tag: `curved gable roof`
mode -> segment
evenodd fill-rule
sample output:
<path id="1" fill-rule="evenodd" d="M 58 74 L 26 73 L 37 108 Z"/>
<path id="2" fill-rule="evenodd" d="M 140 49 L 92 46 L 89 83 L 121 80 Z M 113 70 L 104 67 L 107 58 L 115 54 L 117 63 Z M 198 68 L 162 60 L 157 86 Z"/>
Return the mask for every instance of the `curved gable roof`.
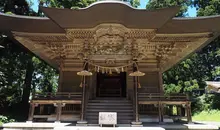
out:
<path id="1" fill-rule="evenodd" d="M 14 31 L 21 32 L 38 33 L 64 33 L 65 31 L 60 27 L 52 21 L 49 19 L 45 17 L 33 17 L 27 16 L 13 15 L 9 15 L 0 13 L 0 31 Z"/>
<path id="2" fill-rule="evenodd" d="M 166 24 L 157 31 L 159 33 L 170 33 L 168 34 L 177 33 L 194 33 L 209 32 L 213 32 L 220 31 L 220 15 L 216 15 L 216 16 L 201 17 L 191 18 L 174 18 L 166 23 Z"/>
<path id="3" fill-rule="evenodd" d="M 172 7 L 163 9 L 151 10 L 143 10 L 135 9 L 131 7 L 126 4 L 124 4 L 116 2 L 103 2 L 99 4 L 95 4 L 89 7 L 81 9 L 65 9 L 49 8 L 41 7 L 40 9 L 51 19 L 63 28 L 91 28 L 96 26 L 102 23 L 114 23 L 121 24 L 129 28 L 151 29 L 156 29 L 161 27 L 168 21 L 174 17 L 179 10 L 179 7 Z"/>

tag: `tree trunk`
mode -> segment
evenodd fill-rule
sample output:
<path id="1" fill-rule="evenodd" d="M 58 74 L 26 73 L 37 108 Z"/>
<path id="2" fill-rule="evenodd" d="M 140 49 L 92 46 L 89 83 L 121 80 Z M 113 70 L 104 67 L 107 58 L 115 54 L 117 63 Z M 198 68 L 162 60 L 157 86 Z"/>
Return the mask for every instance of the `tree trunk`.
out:
<path id="1" fill-rule="evenodd" d="M 29 99 L 31 91 L 31 87 L 32 77 L 34 70 L 33 64 L 32 61 L 31 57 L 28 61 L 27 66 L 25 80 L 23 90 L 23 92 L 21 104 L 22 109 L 20 110 L 23 110 L 22 114 L 25 120 L 26 119 L 28 118 L 29 104 Z"/>

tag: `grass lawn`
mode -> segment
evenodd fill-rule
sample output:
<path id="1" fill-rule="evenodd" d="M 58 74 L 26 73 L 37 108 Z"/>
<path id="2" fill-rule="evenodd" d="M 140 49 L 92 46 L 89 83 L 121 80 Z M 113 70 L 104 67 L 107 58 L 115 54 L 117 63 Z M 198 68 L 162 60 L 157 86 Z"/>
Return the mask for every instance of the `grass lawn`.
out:
<path id="1" fill-rule="evenodd" d="M 212 121 L 219 122 L 220 120 L 220 110 L 211 110 L 209 111 L 203 111 L 192 116 L 192 120 L 195 121 Z"/>

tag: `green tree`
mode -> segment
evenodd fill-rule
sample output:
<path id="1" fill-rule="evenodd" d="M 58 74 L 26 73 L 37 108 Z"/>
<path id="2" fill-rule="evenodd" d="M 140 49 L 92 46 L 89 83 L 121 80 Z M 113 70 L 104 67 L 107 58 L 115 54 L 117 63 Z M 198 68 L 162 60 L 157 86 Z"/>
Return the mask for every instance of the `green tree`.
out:
<path id="1" fill-rule="evenodd" d="M 220 0 L 194 0 L 194 6 L 196 7 L 197 11 L 197 16 L 205 16 L 216 15 L 220 14 Z"/>
<path id="2" fill-rule="evenodd" d="M 213 80 L 215 77 L 220 75 L 219 71 L 220 65 L 220 57 L 219 59 L 220 53 L 220 37 L 217 38 L 203 49 L 200 52 L 200 54 L 198 58 L 198 61 L 205 61 L 206 67 L 206 75 L 208 76 L 207 80 Z M 197 12 L 197 16 L 202 16 L 219 15 L 220 13 L 220 0 L 211 0 L 207 1 L 203 0 L 195 0 L 194 3 L 195 8 L 196 6 Z M 204 103 L 202 104 L 205 104 L 209 106 L 208 108 L 211 109 L 220 109 L 220 103 L 219 101 L 220 95 L 209 95 L 207 99 L 209 100 L 204 100 Z"/>
<path id="3" fill-rule="evenodd" d="M 14 114 L 14 115 L 18 114 L 22 114 L 23 119 L 27 119 L 28 111 L 29 107 L 29 103 L 28 103 L 30 95 L 34 89 L 36 85 L 43 90 L 40 91 L 46 90 L 44 89 L 49 87 L 46 86 L 51 86 L 49 90 L 53 91 L 57 86 L 56 82 L 57 82 L 57 75 L 55 70 L 40 60 L 38 59 L 39 63 L 36 63 L 36 57 L 29 51 L 17 42 L 18 41 L 13 40 L 2 34 L 0 34 L 0 44 L 6 48 L 0 50 L 0 81 L 0 115 L 2 112 L 9 113 Z M 25 0 L 2 0 L 0 3 L 0 11 L 4 13 L 16 14 L 21 15 L 38 15 L 30 7 L 29 3 Z M 19 105 L 22 108 L 20 112 L 16 111 Z M 40 82 L 34 82 L 38 80 Z M 16 112 L 18 113 L 12 113 Z"/>
<path id="4" fill-rule="evenodd" d="M 187 13 L 188 6 L 189 7 L 191 5 L 192 1 L 190 0 L 149 0 L 148 4 L 146 5 L 146 9 L 154 9 L 165 8 L 175 6 L 180 6 L 180 12 L 176 15 L 180 17 L 181 17 L 189 15 Z"/>

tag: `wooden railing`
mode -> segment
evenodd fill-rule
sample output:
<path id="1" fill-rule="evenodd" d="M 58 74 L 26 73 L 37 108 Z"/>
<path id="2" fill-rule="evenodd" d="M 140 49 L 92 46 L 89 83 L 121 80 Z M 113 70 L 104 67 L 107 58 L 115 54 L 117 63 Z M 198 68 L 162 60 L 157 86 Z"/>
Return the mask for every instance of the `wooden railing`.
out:
<path id="1" fill-rule="evenodd" d="M 189 101 L 189 99 L 187 95 L 182 94 L 170 95 L 166 95 L 158 93 L 138 93 L 138 100 L 141 101 Z"/>
<path id="2" fill-rule="evenodd" d="M 66 104 L 62 109 L 62 113 L 67 113 L 80 112 L 81 105 L 79 104 Z"/>
<path id="3" fill-rule="evenodd" d="M 80 93 L 75 92 L 75 93 L 64 92 L 50 93 L 49 92 L 47 93 L 41 94 L 37 93 L 33 95 L 32 100 L 68 100 L 77 99 L 81 99 L 82 94 L 79 92 Z"/>

